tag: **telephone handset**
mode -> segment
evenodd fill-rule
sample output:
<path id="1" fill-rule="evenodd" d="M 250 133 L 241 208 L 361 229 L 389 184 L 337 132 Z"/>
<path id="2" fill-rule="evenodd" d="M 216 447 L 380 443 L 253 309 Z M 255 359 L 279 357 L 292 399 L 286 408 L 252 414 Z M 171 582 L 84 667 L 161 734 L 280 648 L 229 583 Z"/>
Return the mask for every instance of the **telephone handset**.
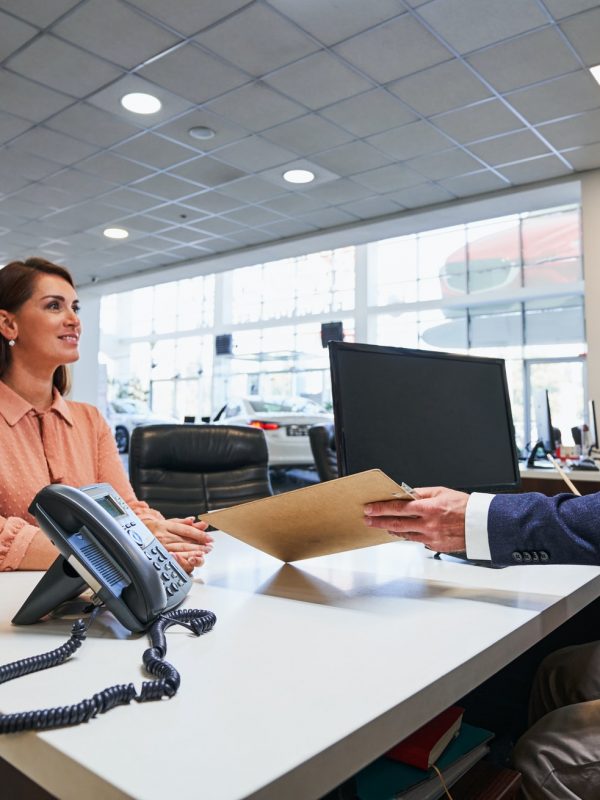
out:
<path id="1" fill-rule="evenodd" d="M 53 483 L 39 491 L 29 509 L 41 528 L 55 545 L 61 554 L 40 581 L 12 620 L 14 624 L 31 624 L 38 621 L 62 603 L 77 596 L 88 587 L 127 629 L 136 632 L 145 631 L 159 615 L 179 605 L 192 586 L 191 579 L 109 484 L 104 483 L 78 488 Z"/>

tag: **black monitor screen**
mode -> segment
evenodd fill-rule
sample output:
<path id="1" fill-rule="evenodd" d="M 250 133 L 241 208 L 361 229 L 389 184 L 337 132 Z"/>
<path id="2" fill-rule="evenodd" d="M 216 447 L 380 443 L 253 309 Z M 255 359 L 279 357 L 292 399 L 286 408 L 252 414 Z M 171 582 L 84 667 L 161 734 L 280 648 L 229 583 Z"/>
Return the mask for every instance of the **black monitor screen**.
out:
<path id="1" fill-rule="evenodd" d="M 337 446 L 340 474 L 344 475 L 378 467 L 398 482 L 404 481 L 413 486 L 444 486 L 471 491 L 513 489 L 519 486 L 518 460 L 504 363 L 502 359 L 471 357 L 443 353 L 359 344 L 333 342 L 329 344 Z"/>
<path id="2" fill-rule="evenodd" d="M 589 449 L 596 449 L 599 447 L 598 438 L 598 431 L 594 400 L 589 400 L 588 404 L 589 420 Z"/>
<path id="3" fill-rule="evenodd" d="M 557 442 L 557 438 L 552 423 L 548 391 L 544 389 L 538 389 L 534 391 L 534 404 L 537 435 L 538 440 L 542 442 L 545 451 L 554 455 Z"/>

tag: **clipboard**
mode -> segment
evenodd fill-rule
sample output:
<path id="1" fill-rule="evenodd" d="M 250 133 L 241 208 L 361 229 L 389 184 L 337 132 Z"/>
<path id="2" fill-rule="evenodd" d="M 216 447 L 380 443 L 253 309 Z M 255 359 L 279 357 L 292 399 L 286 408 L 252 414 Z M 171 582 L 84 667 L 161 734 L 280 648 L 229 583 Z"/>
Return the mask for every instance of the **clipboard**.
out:
<path id="1" fill-rule="evenodd" d="M 273 556 L 281 561 L 288 562 L 386 543 L 397 542 L 402 538 L 381 529 L 369 528 L 365 525 L 363 507 L 367 503 L 397 498 L 408 501 L 414 499 L 404 488 L 378 469 L 366 471 L 227 508 L 200 514 L 198 518 L 244 542 Z"/>

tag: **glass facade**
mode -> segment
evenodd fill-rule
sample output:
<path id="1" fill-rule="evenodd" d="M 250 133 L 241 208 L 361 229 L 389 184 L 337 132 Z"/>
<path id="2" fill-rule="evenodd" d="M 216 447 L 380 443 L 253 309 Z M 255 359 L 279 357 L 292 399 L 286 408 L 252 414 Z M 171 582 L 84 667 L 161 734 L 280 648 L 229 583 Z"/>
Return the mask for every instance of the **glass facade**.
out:
<path id="1" fill-rule="evenodd" d="M 523 447 L 535 434 L 530 401 L 532 388 L 548 387 L 553 412 L 566 444 L 570 441 L 570 428 L 584 421 L 586 373 L 580 211 L 576 205 L 470 223 L 311 254 L 148 287 L 103 298 L 101 318 L 101 358 L 107 366 L 109 397 L 145 395 L 155 412 L 175 416 L 213 417 L 229 397 L 250 394 L 267 396 L 300 395 L 329 405 L 331 398 L 327 352 L 321 345 L 321 324 L 330 321 L 342 321 L 346 340 L 354 340 L 356 330 L 364 331 L 360 338 L 378 344 L 443 350 L 505 358 L 518 442 Z M 215 355 L 215 335 L 227 332 L 232 335 L 233 349 L 229 355 Z M 358 280 L 359 269 L 366 269 L 366 279 Z"/>

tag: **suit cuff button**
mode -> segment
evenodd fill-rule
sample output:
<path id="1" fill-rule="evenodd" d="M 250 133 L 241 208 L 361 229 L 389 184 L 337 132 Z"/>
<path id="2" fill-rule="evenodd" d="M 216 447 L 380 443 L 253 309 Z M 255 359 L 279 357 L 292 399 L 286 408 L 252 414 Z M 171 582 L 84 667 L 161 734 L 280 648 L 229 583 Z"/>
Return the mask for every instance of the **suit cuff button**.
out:
<path id="1" fill-rule="evenodd" d="M 528 563 L 532 561 L 532 555 L 528 552 L 526 551 L 522 553 L 523 561 L 524 562 Z"/>
<path id="2" fill-rule="evenodd" d="M 540 559 L 540 560 L 544 562 L 549 561 L 549 554 L 545 551 L 540 551 L 539 555 Z"/>
<path id="3" fill-rule="evenodd" d="M 521 562 L 523 561 L 523 557 L 521 553 L 517 551 L 516 551 L 512 553 L 512 557 L 513 561 L 517 562 Z"/>

